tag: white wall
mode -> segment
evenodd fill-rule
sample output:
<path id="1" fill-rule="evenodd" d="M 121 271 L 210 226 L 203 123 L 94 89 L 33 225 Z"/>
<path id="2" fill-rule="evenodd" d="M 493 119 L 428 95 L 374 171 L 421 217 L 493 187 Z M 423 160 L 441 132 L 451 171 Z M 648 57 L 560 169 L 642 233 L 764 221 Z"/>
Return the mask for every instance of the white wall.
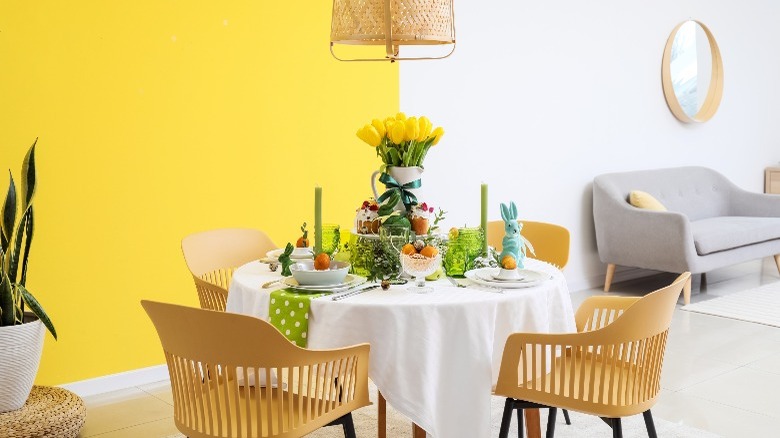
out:
<path id="1" fill-rule="evenodd" d="M 594 176 L 607 172 L 688 165 L 713 167 L 747 190 L 763 191 L 763 169 L 780 161 L 780 51 L 779 2 L 767 0 L 658 0 L 654 1 L 614 0 L 586 1 L 456 0 L 457 49 L 450 59 L 401 63 L 401 108 L 409 114 L 425 114 L 447 130 L 445 138 L 427 156 L 423 188 L 428 200 L 450 211 L 448 225 L 479 225 L 479 184 L 483 181 L 490 185 L 490 220 L 500 219 L 498 202 L 516 201 L 521 217 L 563 224 L 572 232 L 571 260 L 566 272 L 572 290 L 603 284 L 604 267 L 598 259 L 593 228 L 591 183 Z M 665 104 L 661 83 L 661 57 L 669 33 L 680 22 L 693 17 L 709 26 L 718 42 L 724 63 L 725 79 L 724 96 L 718 113 L 706 124 L 688 125 L 677 122 Z M 645 273 L 625 270 L 618 271 L 618 279 Z"/>

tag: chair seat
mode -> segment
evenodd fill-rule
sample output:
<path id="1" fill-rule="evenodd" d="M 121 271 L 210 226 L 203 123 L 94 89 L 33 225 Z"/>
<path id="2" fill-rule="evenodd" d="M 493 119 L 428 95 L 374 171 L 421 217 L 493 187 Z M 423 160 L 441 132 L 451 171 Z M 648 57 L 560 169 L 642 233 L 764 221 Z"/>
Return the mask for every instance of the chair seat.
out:
<path id="1" fill-rule="evenodd" d="M 347 414 L 352 410 L 344 405 L 338 403 L 338 389 L 333 385 L 325 390 L 325 394 L 320 397 L 310 397 L 288 390 L 287 385 L 259 386 L 240 386 L 232 379 L 228 385 L 220 385 L 218 391 L 214 385 L 204 389 L 198 398 L 201 402 L 211 406 L 211 412 L 218 412 L 220 416 L 212 418 L 196 413 L 194 418 L 191 412 L 185 412 L 181 423 L 177 420 L 177 426 L 188 431 L 189 438 L 220 436 L 282 436 L 285 432 L 297 437 L 294 430 L 303 425 L 318 427 L 326 425 L 333 420 L 332 416 L 321 417 L 326 413 Z M 268 403 L 269 396 L 273 403 Z"/>
<path id="2" fill-rule="evenodd" d="M 565 354 L 556 358 L 553 371 L 544 375 L 525 385 L 521 386 L 522 400 L 598 416 L 614 416 L 617 411 L 622 416 L 629 416 L 644 412 L 654 403 L 655 397 L 643 401 L 641 397 L 647 389 L 635 384 L 645 372 L 644 368 L 630 365 L 623 361 L 611 359 L 610 355 L 596 354 L 589 352 L 573 354 L 569 348 Z"/>

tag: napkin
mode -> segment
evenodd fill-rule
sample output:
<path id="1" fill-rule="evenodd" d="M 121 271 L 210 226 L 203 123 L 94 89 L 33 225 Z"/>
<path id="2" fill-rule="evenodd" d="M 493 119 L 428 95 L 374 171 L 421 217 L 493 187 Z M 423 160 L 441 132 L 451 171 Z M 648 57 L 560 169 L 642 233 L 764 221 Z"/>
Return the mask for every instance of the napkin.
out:
<path id="1" fill-rule="evenodd" d="M 299 347 L 306 348 L 307 344 L 309 311 L 310 309 L 311 300 L 325 295 L 330 293 L 301 293 L 288 289 L 281 289 L 271 292 L 269 299 L 270 300 L 269 311 L 269 322 L 275 327 L 293 343 Z"/>

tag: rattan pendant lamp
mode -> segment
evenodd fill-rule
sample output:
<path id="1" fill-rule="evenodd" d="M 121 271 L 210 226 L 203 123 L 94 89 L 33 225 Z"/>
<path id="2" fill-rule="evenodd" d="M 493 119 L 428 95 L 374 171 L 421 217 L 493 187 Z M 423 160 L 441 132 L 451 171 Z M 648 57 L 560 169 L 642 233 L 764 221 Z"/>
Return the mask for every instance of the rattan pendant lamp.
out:
<path id="1" fill-rule="evenodd" d="M 453 0 L 333 0 L 333 6 L 330 49 L 333 56 L 340 61 L 383 61 L 441 59 L 451 55 L 455 47 L 455 34 Z M 385 45 L 386 56 L 382 58 L 361 58 L 345 59 L 338 56 L 334 51 L 334 44 L 365 45 Z M 403 45 L 452 45 L 451 51 L 443 56 L 413 57 L 399 57 L 399 48 Z"/>

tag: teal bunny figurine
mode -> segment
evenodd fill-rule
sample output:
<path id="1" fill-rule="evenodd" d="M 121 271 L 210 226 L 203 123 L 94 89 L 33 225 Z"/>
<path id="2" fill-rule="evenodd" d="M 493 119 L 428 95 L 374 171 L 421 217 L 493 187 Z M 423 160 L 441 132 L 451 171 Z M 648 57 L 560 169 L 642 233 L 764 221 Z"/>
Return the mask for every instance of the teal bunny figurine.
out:
<path id="1" fill-rule="evenodd" d="M 505 204 L 501 203 L 501 216 L 505 223 L 505 235 L 502 241 L 502 251 L 499 257 L 499 265 L 502 262 L 505 256 L 509 255 L 514 258 L 519 269 L 524 269 L 524 260 L 526 256 L 526 247 L 530 250 L 533 255 L 534 249 L 528 240 L 521 236 L 522 225 L 517 220 L 518 215 L 517 208 L 514 202 L 510 202 L 509 207 Z"/>

